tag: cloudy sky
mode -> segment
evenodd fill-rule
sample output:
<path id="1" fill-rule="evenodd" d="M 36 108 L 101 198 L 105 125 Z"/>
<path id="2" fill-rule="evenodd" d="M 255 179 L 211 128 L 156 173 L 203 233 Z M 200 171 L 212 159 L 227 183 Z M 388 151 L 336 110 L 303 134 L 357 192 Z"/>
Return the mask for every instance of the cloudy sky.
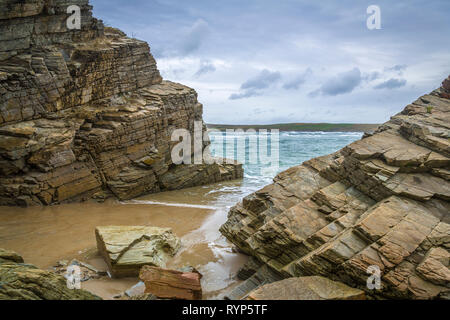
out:
<path id="1" fill-rule="evenodd" d="M 423 94 L 435 89 L 450 72 L 450 0 L 320 0 L 125 0 L 91 0 L 95 15 L 108 25 L 120 28 L 130 36 L 147 41 L 165 79 L 185 84 L 196 89 L 204 106 L 204 118 L 208 123 L 253 124 L 296 122 L 326 122 L 381 123 Z M 378 5 L 381 10 L 381 29 L 369 30 L 366 25 L 368 5 Z"/>

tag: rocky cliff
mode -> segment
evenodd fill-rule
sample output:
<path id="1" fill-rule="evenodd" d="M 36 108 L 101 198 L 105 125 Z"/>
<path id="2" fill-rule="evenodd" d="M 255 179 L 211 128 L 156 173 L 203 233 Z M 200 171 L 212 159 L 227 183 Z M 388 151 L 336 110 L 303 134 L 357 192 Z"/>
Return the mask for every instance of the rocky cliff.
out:
<path id="1" fill-rule="evenodd" d="M 242 296 L 265 281 L 276 281 L 277 277 L 322 276 L 365 290 L 369 296 L 396 298 L 429 299 L 434 298 L 450 299 L 450 124 L 450 77 L 443 82 L 442 87 L 418 99 L 378 128 L 375 132 L 333 154 L 313 159 L 279 174 L 272 184 L 248 196 L 230 210 L 227 222 L 221 227 L 221 231 L 226 237 L 243 251 L 254 257 L 242 271 L 246 278 L 255 273 L 245 284 L 231 293 L 232 297 Z M 381 290 L 370 290 L 366 286 L 370 268 L 375 271 L 377 266 L 381 273 Z M 256 269 L 262 265 L 271 271 L 262 273 Z"/>
<path id="2" fill-rule="evenodd" d="M 202 121 L 202 107 L 194 90 L 183 85 L 162 80 L 147 43 L 129 38 L 119 30 L 103 26 L 102 22 L 93 17 L 87 0 L 74 0 L 69 2 L 62 0 L 0 0 L 0 205 L 44 205 L 92 198 L 103 198 L 112 194 L 121 199 L 128 199 L 147 193 L 187 187 L 242 177 L 242 168 L 239 164 L 225 165 L 174 165 L 171 160 L 171 135 L 174 129 L 187 129 L 193 134 L 195 121 Z M 70 15 L 66 11 L 69 5 L 77 5 L 81 10 L 81 29 L 69 30 L 66 22 Z"/>

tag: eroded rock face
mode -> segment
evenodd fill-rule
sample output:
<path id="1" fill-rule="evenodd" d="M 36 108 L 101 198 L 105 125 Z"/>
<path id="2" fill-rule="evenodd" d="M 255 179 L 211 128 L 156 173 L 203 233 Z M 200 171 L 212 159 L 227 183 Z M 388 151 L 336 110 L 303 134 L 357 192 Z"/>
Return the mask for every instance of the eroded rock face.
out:
<path id="1" fill-rule="evenodd" d="M 85 290 L 71 289 L 68 288 L 66 279 L 62 276 L 52 272 L 41 270 L 30 264 L 25 264 L 21 256 L 13 252 L 0 249 L 0 300 L 100 300 L 101 298 Z"/>
<path id="2" fill-rule="evenodd" d="M 318 276 L 312 276 L 310 277 L 296 277 L 290 278 L 264 285 L 249 294 L 247 300 L 365 300 L 365 293 L 361 290 L 352 288 L 342 283 L 330 280 L 326 278 Z"/>
<path id="3" fill-rule="evenodd" d="M 103 227 L 97 227 L 95 231 L 98 249 L 101 254 L 107 263 L 112 276 L 116 277 L 137 276 L 142 266 L 147 265 L 164 267 L 168 259 L 174 256 L 181 246 L 180 239 L 173 234 L 171 229 L 167 228 L 163 228 L 142 226 L 105 226 Z"/>
<path id="4" fill-rule="evenodd" d="M 0 205 L 44 205 L 95 198 L 104 198 L 112 194 L 120 199 L 129 199 L 142 194 L 194 186 L 242 177 L 242 165 L 173 165 L 171 158 L 171 134 L 176 129 L 186 129 L 193 133 L 196 121 L 200 123 L 200 130 L 206 130 L 202 117 L 203 109 L 194 90 L 183 85 L 162 80 L 147 43 L 126 37 L 121 31 L 103 26 L 102 22 L 92 17 L 88 0 L 75 0 L 69 4 L 81 7 L 81 30 L 68 30 L 66 26 L 68 2 L 60 0 L 27 0 L 23 1 L 1 0 L 0 20 Z"/>
<path id="5" fill-rule="evenodd" d="M 274 272 L 283 277 L 314 276 L 319 275 L 365 290 L 368 295 L 396 298 L 428 299 L 437 298 L 449 299 L 450 285 L 449 260 L 450 238 L 450 101 L 447 96 L 450 80 L 446 78 L 442 87 L 420 98 L 378 128 L 375 133 L 353 143 L 334 154 L 313 159 L 279 174 L 272 184 L 248 196 L 230 210 L 228 220 L 220 229 L 223 234 L 243 251 L 256 258 Z M 366 287 L 368 266 L 376 266 L 381 270 L 382 290 L 370 290 Z"/>

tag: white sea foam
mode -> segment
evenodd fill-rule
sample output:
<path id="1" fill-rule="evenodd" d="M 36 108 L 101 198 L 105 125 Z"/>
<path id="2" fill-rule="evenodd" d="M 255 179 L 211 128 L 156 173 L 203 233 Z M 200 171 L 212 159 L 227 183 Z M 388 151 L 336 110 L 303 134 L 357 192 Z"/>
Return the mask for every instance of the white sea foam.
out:
<path id="1" fill-rule="evenodd" d="M 145 200 L 130 200 L 128 201 L 122 201 L 121 204 L 126 204 L 124 205 L 131 204 L 139 204 L 156 205 L 160 205 L 178 207 L 201 208 L 199 209 L 209 209 L 213 210 L 218 209 L 216 206 L 212 206 L 195 204 L 180 203 L 170 202 L 164 202 Z"/>

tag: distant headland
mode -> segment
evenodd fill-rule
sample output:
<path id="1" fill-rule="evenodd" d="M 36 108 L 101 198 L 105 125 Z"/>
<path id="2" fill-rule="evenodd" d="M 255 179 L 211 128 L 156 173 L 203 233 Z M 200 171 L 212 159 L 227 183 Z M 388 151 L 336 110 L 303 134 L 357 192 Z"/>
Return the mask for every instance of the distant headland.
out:
<path id="1" fill-rule="evenodd" d="M 329 132 L 371 132 L 376 130 L 376 128 L 380 125 L 376 124 L 363 124 L 341 123 L 284 123 L 280 124 L 258 125 L 236 125 L 214 124 L 207 124 L 207 127 L 213 129 L 225 130 L 228 129 L 236 129 L 240 128 L 245 130 L 251 128 L 258 130 L 261 129 L 278 129 L 281 131 L 297 131 L 316 132 L 320 131 Z"/>

